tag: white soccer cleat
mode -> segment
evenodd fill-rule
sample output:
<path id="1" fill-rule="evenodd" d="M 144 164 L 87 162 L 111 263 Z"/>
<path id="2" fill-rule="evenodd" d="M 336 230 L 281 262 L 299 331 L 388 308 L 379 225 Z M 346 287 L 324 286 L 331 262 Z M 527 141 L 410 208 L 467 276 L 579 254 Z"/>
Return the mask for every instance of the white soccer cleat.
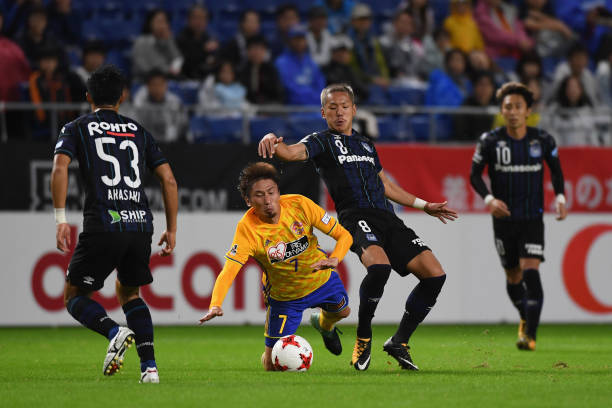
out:
<path id="1" fill-rule="evenodd" d="M 157 368 L 153 367 L 148 367 L 145 371 L 141 373 L 141 378 L 139 382 L 142 383 L 158 383 L 160 382 Z"/>
<path id="2" fill-rule="evenodd" d="M 103 374 L 107 376 L 113 375 L 119 371 L 123 364 L 123 357 L 126 351 L 135 341 L 135 335 L 133 331 L 125 327 L 120 327 L 116 335 L 110 341 L 103 367 Z"/>

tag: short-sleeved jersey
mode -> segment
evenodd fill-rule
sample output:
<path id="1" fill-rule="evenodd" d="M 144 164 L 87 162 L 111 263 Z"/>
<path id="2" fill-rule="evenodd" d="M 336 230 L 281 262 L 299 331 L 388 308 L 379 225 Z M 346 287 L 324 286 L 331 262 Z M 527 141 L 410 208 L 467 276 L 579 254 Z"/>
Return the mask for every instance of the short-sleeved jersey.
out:
<path id="1" fill-rule="evenodd" d="M 505 127 L 500 127 L 482 135 L 477 145 L 473 158 L 473 164 L 481 171 L 488 164 L 488 172 L 491 182 L 491 188 L 493 196 L 505 202 L 511 214 L 507 220 L 528 220 L 541 219 L 543 212 L 544 193 L 543 184 L 543 164 L 545 160 L 552 170 L 560 169 L 557 146 L 553 137 L 545 131 L 537 128 L 528 127 L 525 137 L 519 140 L 514 139 L 508 135 Z M 562 175 L 559 189 L 562 189 Z"/>
<path id="2" fill-rule="evenodd" d="M 167 161 L 150 133 L 136 122 L 111 110 L 102 109 L 82 116 L 64 126 L 61 131 L 53 154 L 63 154 L 78 160 L 80 173 L 85 185 L 85 197 L 83 231 L 88 232 L 113 232 L 117 231 L 146 232 L 153 232 L 152 216 L 142 182 L 147 168 L 151 170 Z"/>
<path id="3" fill-rule="evenodd" d="M 382 169 L 375 146 L 371 141 L 355 132 L 349 136 L 329 130 L 310 134 L 299 142 L 305 144 L 310 159 L 323 179 L 335 204 L 338 213 L 350 208 L 370 208 L 381 209 L 393 212 L 393 208 L 390 202 L 385 198 L 385 189 L 379 174 Z"/>
<path id="4" fill-rule="evenodd" d="M 231 248 L 225 255 L 226 259 L 244 265 L 249 257 L 253 257 L 264 269 L 265 277 L 265 290 L 273 299 L 284 301 L 297 299 L 305 296 L 322 286 L 330 277 L 331 269 L 312 271 L 311 265 L 327 256 L 319 246 L 317 238 L 312 231 L 314 227 L 327 234 L 331 233 L 337 225 L 336 220 L 308 198 L 300 195 L 281 195 L 280 200 L 281 215 L 278 224 L 265 223 L 256 216 L 253 209 L 249 209 L 238 223 Z"/>

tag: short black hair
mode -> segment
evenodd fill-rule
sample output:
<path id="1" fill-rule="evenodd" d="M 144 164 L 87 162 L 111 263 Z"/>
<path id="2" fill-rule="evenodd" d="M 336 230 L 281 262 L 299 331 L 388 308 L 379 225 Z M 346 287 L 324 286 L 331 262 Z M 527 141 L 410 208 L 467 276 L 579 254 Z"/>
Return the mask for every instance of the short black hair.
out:
<path id="1" fill-rule="evenodd" d="M 160 77 L 164 79 L 167 79 L 167 74 L 160 69 L 158 68 L 154 68 L 152 69 L 146 73 L 145 78 L 145 83 L 149 83 L 152 80 Z"/>
<path id="2" fill-rule="evenodd" d="M 151 34 L 152 32 L 151 27 L 151 23 L 155 16 L 160 13 L 164 14 L 169 24 L 170 24 L 170 20 L 169 15 L 167 11 L 161 8 L 156 8 L 149 11 L 146 16 L 145 19 L 142 29 L 142 34 Z"/>
<path id="3" fill-rule="evenodd" d="M 91 40 L 86 43 L 83 48 L 83 56 L 90 53 L 96 53 L 106 55 L 107 51 L 106 52 L 106 47 L 102 41 L 98 40 Z"/>
<path id="4" fill-rule="evenodd" d="M 253 185 L 258 181 L 264 179 L 271 179 L 280 187 L 280 179 L 278 171 L 272 164 L 264 162 L 249 163 L 240 173 L 238 189 L 244 199 L 248 198 Z"/>
<path id="5" fill-rule="evenodd" d="M 276 11 L 276 18 L 277 20 L 287 12 L 290 11 L 294 11 L 299 17 L 299 12 L 298 7 L 291 3 L 286 3 L 279 6 L 278 7 Z"/>
<path id="6" fill-rule="evenodd" d="M 247 49 L 255 45 L 260 45 L 266 47 L 268 46 L 268 44 L 265 37 L 261 34 L 257 34 L 247 39 L 246 44 Z"/>
<path id="7" fill-rule="evenodd" d="M 110 105 L 113 106 L 119 102 L 122 94 L 125 82 L 125 78 L 119 69 L 115 66 L 111 64 L 107 64 L 102 66 L 92 73 L 90 77 L 87 81 L 87 90 L 93 101 L 96 106 Z"/>
<path id="8" fill-rule="evenodd" d="M 508 82 L 503 85 L 497 90 L 496 94 L 496 98 L 500 106 L 507 95 L 516 94 L 522 96 L 524 99 L 528 108 L 529 108 L 533 105 L 534 99 L 533 93 L 524 85 L 518 82 Z"/>
<path id="9" fill-rule="evenodd" d="M 567 56 L 568 59 L 572 58 L 574 55 L 579 54 L 585 54 L 589 57 L 589 53 L 588 50 L 584 45 L 579 42 L 575 42 L 570 48 L 568 51 Z"/>

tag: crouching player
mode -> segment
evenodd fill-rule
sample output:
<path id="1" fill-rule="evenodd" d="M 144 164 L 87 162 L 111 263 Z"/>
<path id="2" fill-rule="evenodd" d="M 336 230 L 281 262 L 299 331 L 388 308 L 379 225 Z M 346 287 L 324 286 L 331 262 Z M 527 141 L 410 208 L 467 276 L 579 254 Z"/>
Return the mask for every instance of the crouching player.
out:
<path id="1" fill-rule="evenodd" d="M 263 283 L 268 306 L 265 327 L 265 351 L 262 357 L 262 364 L 267 371 L 274 370 L 271 354 L 272 348 L 278 338 L 295 333 L 302 319 L 303 310 L 320 306 L 322 312 L 311 315 L 311 323 L 322 335 L 326 348 L 335 355 L 341 354 L 342 346 L 334 324 L 349 315 L 348 295 L 335 269 L 344 257 L 352 244 L 351 235 L 332 217 L 308 198 L 300 195 L 280 195 L 278 174 L 274 166 L 259 161 L 244 168 L 240 175 L 238 188 L 250 208 L 238 223 L 232 245 L 226 256 L 226 262 L 215 283 L 208 313 L 200 319 L 200 324 L 223 314 L 222 303 L 234 279 L 249 257 L 253 257 L 264 269 Z M 320 248 L 313 232 L 314 227 L 337 240 L 333 253 L 328 257 Z"/>

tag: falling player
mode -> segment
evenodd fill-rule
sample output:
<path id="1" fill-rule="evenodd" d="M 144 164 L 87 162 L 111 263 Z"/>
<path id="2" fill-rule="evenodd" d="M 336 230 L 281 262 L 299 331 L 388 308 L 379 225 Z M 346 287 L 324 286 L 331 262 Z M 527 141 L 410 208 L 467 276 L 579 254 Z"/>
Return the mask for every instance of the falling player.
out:
<path id="1" fill-rule="evenodd" d="M 384 173 L 373 142 L 351 129 L 356 110 L 353 91 L 347 84 L 333 84 L 322 90 L 321 97 L 321 113 L 329 128 L 324 131 L 311 134 L 297 144 L 287 145 L 282 142 L 282 138 L 271 133 L 264 136 L 259 145 L 259 154 L 263 157 L 276 157 L 286 161 L 297 161 L 312 160 L 325 182 L 336 207 L 340 223 L 351 233 L 354 243 L 351 249 L 359 256 L 367 271 L 360 287 L 360 301 L 358 317 L 357 337 L 351 363 L 359 371 L 366 370 L 370 365 L 372 330 L 371 322 L 392 268 L 402 277 L 413 273 L 420 281 L 406 300 L 404 313 L 396 333 L 384 343 L 383 349 L 400 363 L 403 369 L 418 370 L 409 353 L 408 341 L 417 327 L 424 319 L 434 305 L 444 283 L 446 276 L 439 262 L 422 240 L 395 215 L 393 208 L 387 198 L 403 205 L 421 209 L 444 222 L 455 219 L 457 214 L 443 203 L 429 203 L 405 191 Z"/>
<path id="2" fill-rule="evenodd" d="M 106 337 L 110 340 L 103 366 L 103 375 L 114 375 L 121 367 L 125 351 L 134 341 L 141 361 L 141 383 L 158 383 L 159 379 L 154 354 L 153 327 L 149 308 L 139 296 L 139 287 L 153 281 L 149 265 L 153 229 L 152 216 L 142 182 L 147 167 L 160 180 L 166 213 L 166 230 L 162 233 L 159 245 L 165 244 L 160 253 L 163 257 L 170 254 L 175 246 L 177 205 L 177 185 L 170 166 L 151 135 L 135 121 L 117 113 L 125 81 L 121 73 L 114 66 L 106 65 L 94 72 L 87 83 L 87 98 L 93 111 L 65 125 L 62 129 L 55 147 L 51 186 L 57 227 L 56 240 L 57 248 L 63 252 L 70 251 L 70 227 L 64 214 L 68 182 L 68 165 L 74 158 L 78 160 L 80 174 L 86 186 L 83 229 L 68 268 L 64 292 L 65 305 L 69 313 L 84 326 Z M 103 287 L 104 281 L 115 268 L 117 270 L 116 293 L 126 317 L 128 328 L 120 326 L 108 316 L 104 308 L 90 296 Z"/>
<path id="3" fill-rule="evenodd" d="M 564 193 L 564 182 L 556 143 L 552 136 L 538 128 L 527 127 L 526 120 L 530 113 L 534 95 L 521 83 L 511 82 L 503 85 L 496 94 L 506 125 L 481 135 L 473 157 L 471 175 L 472 186 L 483 199 L 493 217 L 493 225 L 495 245 L 507 278 L 507 293 L 520 314 L 517 347 L 522 350 L 535 350 L 537 330 L 543 303 L 543 289 L 539 272 L 540 262 L 544 261 L 543 189 L 543 161 L 548 164 L 556 197 L 557 220 L 563 220 L 567 214 Z M 482 172 L 487 165 L 491 184 L 490 193 L 482 178 Z"/>
<path id="4" fill-rule="evenodd" d="M 232 245 L 226 256 L 226 262 L 215 283 L 208 313 L 200 319 L 201 324 L 223 314 L 222 303 L 235 277 L 251 256 L 264 268 L 264 289 L 268 304 L 265 327 L 265 350 L 262 356 L 262 364 L 266 370 L 274 370 L 275 364 L 271 360 L 271 350 L 278 338 L 295 333 L 302 319 L 303 310 L 320 306 L 322 312 L 311 315 L 311 323 L 322 335 L 326 348 L 334 354 L 339 355 L 343 349 L 334 324 L 349 315 L 348 295 L 335 269 L 345 256 L 352 243 L 351 235 L 332 217 L 308 198 L 300 195 L 280 195 L 278 173 L 272 165 L 262 162 L 247 165 L 242 171 L 239 180 L 239 189 L 249 208 L 238 224 Z M 329 257 L 320 249 L 313 227 L 336 239 L 336 245 Z"/>

